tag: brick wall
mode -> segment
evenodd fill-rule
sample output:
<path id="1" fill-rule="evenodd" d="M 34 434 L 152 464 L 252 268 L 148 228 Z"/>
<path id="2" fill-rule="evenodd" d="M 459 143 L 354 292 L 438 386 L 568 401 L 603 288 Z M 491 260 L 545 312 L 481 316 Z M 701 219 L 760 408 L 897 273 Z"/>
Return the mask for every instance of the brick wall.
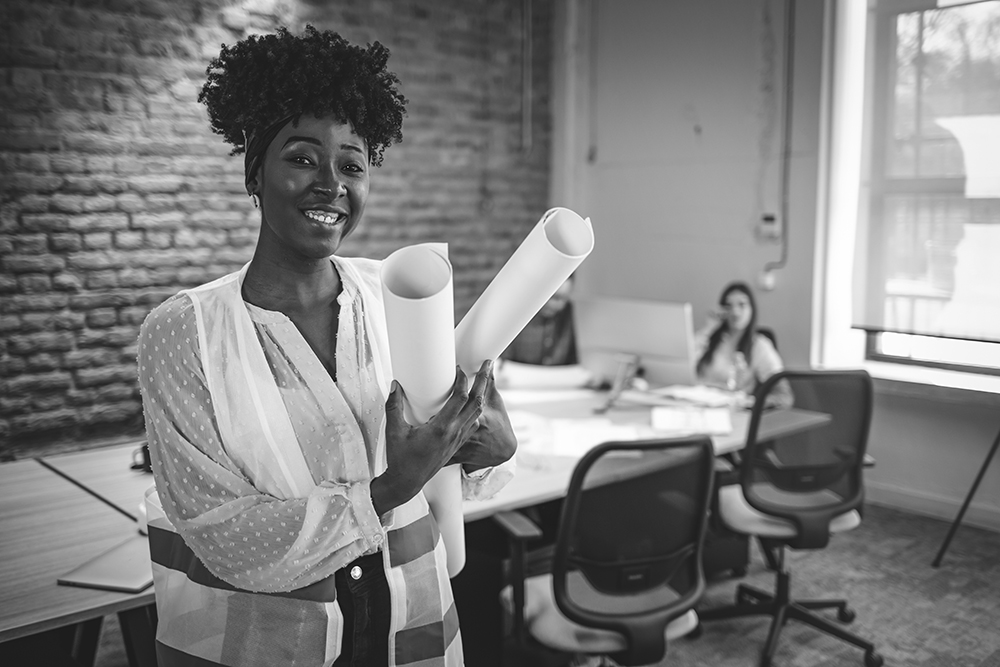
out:
<path id="1" fill-rule="evenodd" d="M 338 31 L 354 42 L 380 41 L 392 50 L 390 66 L 400 76 L 409 104 L 403 143 L 389 148 L 382 167 L 372 174 L 372 192 L 362 228 L 344 245 L 343 254 L 382 258 L 400 246 L 427 240 L 450 241 L 455 274 L 457 317 L 464 313 L 546 208 L 548 187 L 551 0 L 532 1 L 532 131 L 529 143 L 522 140 L 522 0 L 242 0 L 0 0 L 0 409 L 0 460 L 91 446 L 142 433 L 141 409 L 135 378 L 135 337 L 144 315 L 169 295 L 236 269 L 251 256 L 259 218 L 243 190 L 242 163 L 208 127 L 206 113 L 195 100 L 208 63 L 222 44 L 284 24 L 297 31 L 306 23 Z"/>

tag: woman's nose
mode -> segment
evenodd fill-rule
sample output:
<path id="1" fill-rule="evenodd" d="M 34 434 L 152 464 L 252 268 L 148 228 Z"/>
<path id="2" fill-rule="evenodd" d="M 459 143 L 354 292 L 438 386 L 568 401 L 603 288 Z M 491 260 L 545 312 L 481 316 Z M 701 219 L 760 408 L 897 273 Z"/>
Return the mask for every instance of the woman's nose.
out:
<path id="1" fill-rule="evenodd" d="M 311 188 L 318 193 L 322 193 L 335 197 L 340 195 L 346 193 L 346 186 L 343 180 L 339 176 L 336 170 L 329 167 L 321 168 Z"/>

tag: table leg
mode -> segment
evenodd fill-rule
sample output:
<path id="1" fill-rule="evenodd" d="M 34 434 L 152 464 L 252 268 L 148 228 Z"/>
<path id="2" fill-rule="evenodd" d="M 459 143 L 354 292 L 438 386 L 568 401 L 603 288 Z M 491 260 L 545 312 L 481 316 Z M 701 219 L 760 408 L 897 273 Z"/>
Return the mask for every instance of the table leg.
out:
<path id="1" fill-rule="evenodd" d="M 451 580 L 462 635 L 465 664 L 486 667 L 501 667 L 503 630 L 503 614 L 498 596 L 503 586 L 503 559 L 507 557 L 507 540 L 499 527 L 490 519 L 466 523 L 466 564 L 462 571 Z"/>
<path id="2" fill-rule="evenodd" d="M 963 518 L 966 511 L 988 467 L 1000 444 L 1000 433 L 999 431 L 986 458 L 981 466 L 975 479 L 966 497 L 960 510 L 952 524 L 935 558 L 932 563 L 932 567 L 936 568 L 940 566 L 942 559 L 949 546 L 952 539 Z"/>
<path id="3" fill-rule="evenodd" d="M 157 663 L 155 652 L 155 632 L 157 620 L 155 604 L 151 604 L 146 606 L 127 610 L 118 613 L 125 648 L 128 661 L 130 667 L 156 667 Z"/>

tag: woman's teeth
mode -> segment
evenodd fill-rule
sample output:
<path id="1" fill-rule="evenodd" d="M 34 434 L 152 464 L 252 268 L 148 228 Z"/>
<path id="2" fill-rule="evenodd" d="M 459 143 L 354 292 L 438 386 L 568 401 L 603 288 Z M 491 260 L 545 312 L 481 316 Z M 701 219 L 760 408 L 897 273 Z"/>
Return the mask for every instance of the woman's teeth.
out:
<path id="1" fill-rule="evenodd" d="M 332 214 L 320 211 L 312 210 L 308 210 L 303 213 L 311 219 L 326 224 L 334 224 L 340 220 L 341 215 L 337 214 Z"/>

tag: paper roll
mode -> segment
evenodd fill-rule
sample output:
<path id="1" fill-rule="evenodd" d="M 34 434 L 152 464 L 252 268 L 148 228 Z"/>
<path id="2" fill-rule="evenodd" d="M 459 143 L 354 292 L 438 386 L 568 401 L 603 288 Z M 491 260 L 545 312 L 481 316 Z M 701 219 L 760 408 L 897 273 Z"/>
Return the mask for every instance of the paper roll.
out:
<path id="1" fill-rule="evenodd" d="M 384 261 L 381 269 L 384 303 L 393 377 L 402 387 L 406 396 L 405 406 L 407 421 L 412 424 L 422 424 L 439 411 L 447 399 L 455 379 L 454 307 L 452 269 L 442 244 L 421 244 L 403 248 L 393 253 Z"/>
<path id="2" fill-rule="evenodd" d="M 381 270 L 385 313 L 393 376 L 405 392 L 404 413 L 408 422 L 415 425 L 424 423 L 439 411 L 449 397 L 455 378 L 455 348 L 452 268 L 447 258 L 447 245 L 430 243 L 406 247 L 391 254 L 383 263 Z M 446 550 L 449 577 L 457 575 L 465 564 L 465 542 L 460 465 L 443 467 L 424 487 L 424 494 L 439 527 Z"/>
<path id="3" fill-rule="evenodd" d="M 590 221 L 565 208 L 553 208 L 543 216 L 470 309 L 455 330 L 457 362 L 470 378 L 486 359 L 496 359 L 593 249 L 594 237 Z"/>

